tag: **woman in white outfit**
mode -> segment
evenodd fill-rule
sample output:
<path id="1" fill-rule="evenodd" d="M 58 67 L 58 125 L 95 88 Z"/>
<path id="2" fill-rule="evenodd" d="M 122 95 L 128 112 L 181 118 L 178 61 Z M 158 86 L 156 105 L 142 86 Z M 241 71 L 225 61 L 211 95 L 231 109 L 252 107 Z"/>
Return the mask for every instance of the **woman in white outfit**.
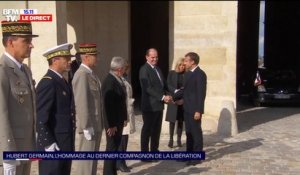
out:
<path id="1" fill-rule="evenodd" d="M 123 128 L 121 143 L 118 149 L 118 151 L 123 152 L 127 151 L 128 140 L 129 134 L 133 134 L 136 131 L 135 126 L 134 104 L 134 98 L 132 98 L 133 92 L 132 93 L 132 88 L 130 84 L 127 79 L 127 76 L 129 72 L 130 67 L 127 63 L 126 72 L 122 78 L 126 88 L 127 98 L 126 105 L 127 103 L 128 122 L 127 126 Z M 117 160 L 117 169 L 121 171 L 122 172 L 130 172 L 130 168 L 126 165 L 126 161 L 124 160 Z"/>

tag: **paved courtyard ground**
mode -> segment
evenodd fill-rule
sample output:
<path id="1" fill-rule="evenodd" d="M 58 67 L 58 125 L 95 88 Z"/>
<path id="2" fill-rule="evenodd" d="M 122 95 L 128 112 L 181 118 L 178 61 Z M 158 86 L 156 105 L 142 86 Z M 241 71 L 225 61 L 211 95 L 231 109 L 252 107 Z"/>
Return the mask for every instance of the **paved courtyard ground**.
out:
<path id="1" fill-rule="evenodd" d="M 196 166 L 187 166 L 182 162 L 178 162 L 174 160 L 166 160 L 153 163 L 143 163 L 137 160 L 130 160 L 126 163 L 134 169 L 129 173 L 125 173 L 117 172 L 121 175 L 194 175 L 198 174 L 209 175 L 300 175 L 300 107 L 272 107 L 248 108 L 242 109 L 237 112 L 237 119 L 239 130 L 239 134 L 233 137 L 225 138 L 215 134 L 204 132 L 204 150 L 206 153 L 206 160 L 202 163 Z M 130 136 L 128 150 L 133 151 L 140 150 L 140 131 L 142 123 L 140 114 L 136 116 L 137 124 L 137 132 Z M 161 135 L 160 151 L 185 150 L 185 144 L 181 149 L 177 148 L 171 149 L 167 147 L 168 135 Z M 98 170 L 97 174 L 102 175 L 103 161 L 99 161 Z M 37 175 L 37 162 L 33 162 L 32 175 Z M 103 137 L 100 150 L 104 152 L 105 146 L 105 137 Z M 73 167 L 72 169 L 72 175 L 77 175 Z M 185 143 L 185 136 L 182 141 Z"/>

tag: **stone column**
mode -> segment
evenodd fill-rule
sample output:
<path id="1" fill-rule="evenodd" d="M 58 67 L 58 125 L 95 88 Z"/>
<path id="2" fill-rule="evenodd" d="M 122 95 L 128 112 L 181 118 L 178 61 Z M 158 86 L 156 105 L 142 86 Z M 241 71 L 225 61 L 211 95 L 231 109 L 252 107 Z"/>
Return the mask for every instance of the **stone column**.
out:
<path id="1" fill-rule="evenodd" d="M 42 56 L 42 53 L 46 51 L 48 49 L 57 45 L 58 43 L 58 36 L 59 30 L 61 30 L 62 29 L 58 27 L 58 23 L 57 21 L 61 19 L 57 17 L 56 3 L 59 3 L 55 1 L 47 1 L 47 3 L 39 1 L 28 1 L 28 8 L 31 9 L 37 9 L 38 13 L 41 14 L 52 14 L 52 22 L 34 22 L 32 23 L 33 29 L 33 33 L 35 33 L 39 35 L 39 37 L 33 39 L 33 41 L 34 47 L 31 54 L 31 67 L 33 75 L 33 78 L 36 80 L 37 84 L 42 77 L 43 77 L 46 72 L 48 68 L 48 63 L 45 57 Z"/>
<path id="2" fill-rule="evenodd" d="M 170 56 L 174 55 L 174 58 L 169 59 L 174 61 L 169 65 L 173 67 L 179 57 L 183 57 L 187 53 L 192 51 L 200 54 L 200 68 L 206 72 L 207 76 L 207 92 L 205 104 L 205 114 L 203 118 L 202 127 L 205 132 L 216 132 L 217 130 L 219 116 L 222 109 L 222 101 L 227 100 L 232 101 L 235 108 L 236 104 L 236 59 L 237 13 L 237 1 L 175 1 L 170 4 L 172 8 L 170 16 L 170 22 L 174 23 L 169 25 L 174 27 L 170 29 L 170 42 L 175 42 L 170 44 Z M 163 132 L 168 132 L 168 126 L 165 122 L 163 125 Z"/>
<path id="3" fill-rule="evenodd" d="M 67 2 L 67 19 L 68 41 L 76 45 L 76 49 L 79 43 L 86 42 L 92 42 L 97 44 L 97 48 L 100 53 L 98 56 L 98 61 L 96 71 L 97 75 L 98 75 L 102 81 L 107 74 L 109 70 L 111 60 L 113 56 L 120 56 L 130 60 L 130 21 L 129 2 L 126 1 L 122 2 L 101 1 L 96 2 L 90 1 L 85 2 L 83 1 L 73 2 L 69 1 L 71 2 Z"/>

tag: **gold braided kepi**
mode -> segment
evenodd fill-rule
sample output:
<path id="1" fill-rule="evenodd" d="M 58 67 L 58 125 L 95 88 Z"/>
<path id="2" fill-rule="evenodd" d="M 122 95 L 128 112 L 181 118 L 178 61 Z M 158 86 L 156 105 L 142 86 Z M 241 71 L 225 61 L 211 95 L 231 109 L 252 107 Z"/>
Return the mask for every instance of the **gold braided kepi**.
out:
<path id="1" fill-rule="evenodd" d="M 43 53 L 43 56 L 47 58 L 47 60 L 48 60 L 55 57 L 73 57 L 75 56 L 71 54 L 70 50 L 72 49 L 73 45 L 68 43 L 64 43 L 66 44 L 62 44 L 49 49 Z"/>
<path id="2" fill-rule="evenodd" d="M 79 45 L 79 50 L 78 54 L 86 54 L 95 55 L 99 52 L 97 52 L 97 48 L 95 43 L 83 43 Z"/>
<path id="3" fill-rule="evenodd" d="M 2 21 L 1 23 L 2 29 L 2 33 L 3 37 L 10 36 L 25 36 L 34 37 L 38 37 L 38 35 L 36 35 L 32 34 L 32 26 L 31 22 L 14 22 Z"/>

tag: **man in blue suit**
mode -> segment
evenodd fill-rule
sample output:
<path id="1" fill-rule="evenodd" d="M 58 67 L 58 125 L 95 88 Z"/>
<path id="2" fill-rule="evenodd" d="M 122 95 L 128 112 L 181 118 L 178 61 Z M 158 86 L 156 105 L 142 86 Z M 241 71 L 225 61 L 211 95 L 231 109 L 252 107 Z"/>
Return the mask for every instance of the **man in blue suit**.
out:
<path id="1" fill-rule="evenodd" d="M 37 121 L 36 126 L 38 135 L 37 138 L 37 146 L 40 151 L 74 151 L 75 118 L 75 108 L 73 94 L 71 84 L 67 83 L 62 74 L 70 69 L 71 57 L 70 49 L 74 46 L 70 44 L 66 43 L 47 50 L 43 55 L 46 57 L 49 64 L 49 68 L 45 76 L 42 78 L 37 86 Z M 70 174 L 71 168 L 71 160 L 43 160 L 39 162 L 39 174 L 44 175 L 66 175 Z"/>
<path id="2" fill-rule="evenodd" d="M 187 145 L 187 152 L 199 151 L 203 151 L 203 137 L 202 133 L 201 122 L 202 116 L 204 112 L 204 103 L 206 95 L 206 90 L 207 78 L 205 73 L 198 65 L 200 59 L 198 53 L 190 52 L 185 55 L 184 63 L 187 70 L 185 77 L 184 88 L 183 98 L 184 102 L 184 118 L 186 127 Z M 191 160 L 187 162 L 187 165 L 195 165 L 201 162 L 198 160 Z"/>

